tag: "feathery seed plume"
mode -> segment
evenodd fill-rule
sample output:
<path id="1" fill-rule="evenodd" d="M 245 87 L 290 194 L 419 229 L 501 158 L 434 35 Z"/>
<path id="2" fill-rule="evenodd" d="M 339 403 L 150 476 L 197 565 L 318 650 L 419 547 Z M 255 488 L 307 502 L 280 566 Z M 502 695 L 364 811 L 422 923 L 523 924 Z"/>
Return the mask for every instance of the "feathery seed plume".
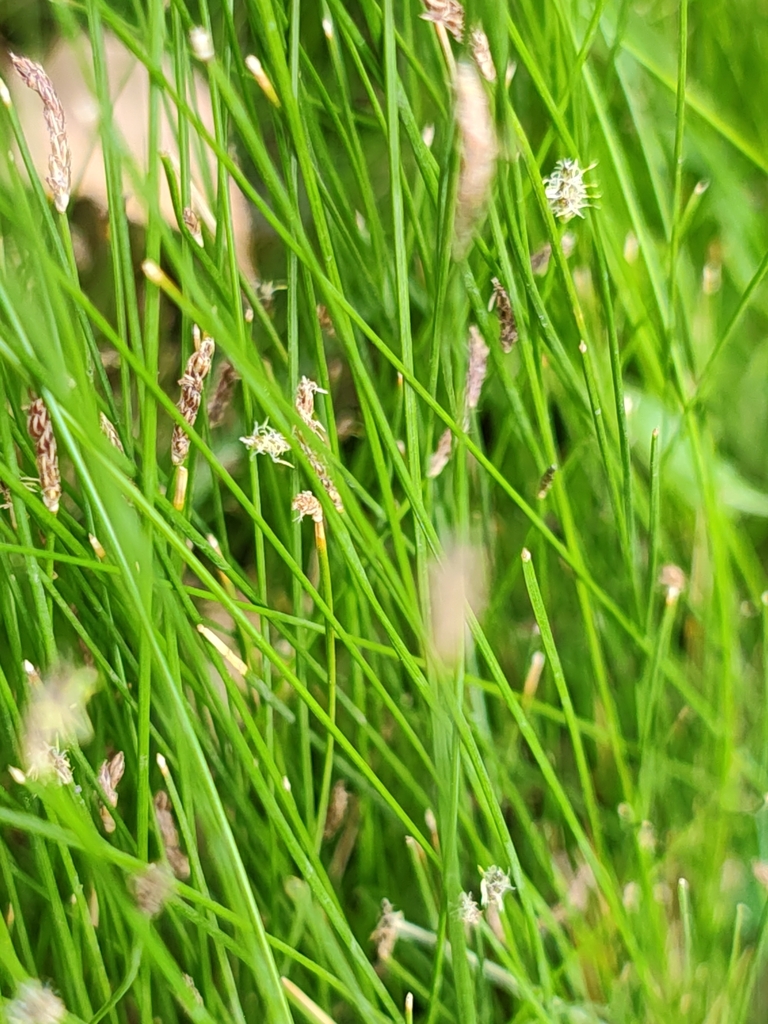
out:
<path id="1" fill-rule="evenodd" d="M 546 197 L 553 214 L 566 223 L 577 216 L 583 219 L 584 215 L 583 210 L 593 205 L 592 201 L 600 196 L 592 191 L 597 185 L 584 181 L 584 175 L 595 167 L 594 163 L 585 168 L 580 168 L 578 160 L 566 158 L 557 162 L 551 175 L 543 179 Z"/>
<path id="2" fill-rule="evenodd" d="M 380 961 L 384 962 L 390 959 L 394 950 L 398 935 L 398 926 L 404 919 L 403 911 L 394 911 L 389 899 L 383 898 L 381 905 L 382 912 L 376 927 L 370 937 L 377 947 L 377 954 Z"/>
<path id="3" fill-rule="evenodd" d="M 115 427 L 104 413 L 100 411 L 99 418 L 101 431 L 108 439 L 112 445 L 124 454 L 124 448 L 119 436 Z"/>
<path id="4" fill-rule="evenodd" d="M 181 396 L 177 405 L 188 425 L 194 426 L 201 402 L 203 382 L 210 369 L 215 349 L 215 342 L 194 324 L 193 331 L 195 350 L 188 360 L 184 374 L 178 382 L 181 388 Z M 181 466 L 187 457 L 190 445 L 190 438 L 182 426 L 174 424 L 171 447 L 172 453 L 172 461 L 175 466 Z"/>
<path id="5" fill-rule="evenodd" d="M 26 58 L 10 54 L 15 69 L 27 86 L 38 93 L 43 104 L 43 112 L 50 139 L 51 151 L 49 158 L 49 174 L 46 180 L 52 192 L 56 209 L 61 214 L 65 213 L 69 202 L 71 187 L 71 155 L 67 135 L 65 118 L 63 108 L 50 79 L 41 65 Z"/>
<path id="6" fill-rule="evenodd" d="M 508 354 L 518 339 L 518 331 L 515 316 L 508 293 L 497 277 L 492 278 L 493 294 L 491 302 L 496 308 L 500 326 L 500 343 L 503 351 Z"/>
<path id="7" fill-rule="evenodd" d="M 52 424 L 48 410 L 42 398 L 37 398 L 30 404 L 27 418 L 29 435 L 35 443 L 36 461 L 44 505 L 52 514 L 57 514 L 62 491 L 56 441 L 53 432 Z"/>
<path id="8" fill-rule="evenodd" d="M 125 767 L 125 755 L 120 751 L 109 760 L 105 760 L 102 764 L 98 774 L 98 781 L 111 807 L 116 807 L 118 800 L 117 787 L 124 773 Z M 107 807 L 101 803 L 100 814 L 105 832 L 110 833 L 114 832 L 116 826 L 114 820 Z"/>
<path id="9" fill-rule="evenodd" d="M 482 872 L 481 889 L 481 901 L 483 908 L 493 903 L 500 911 L 503 907 L 503 901 L 505 894 L 513 889 L 508 875 L 495 865 Z"/>
<path id="10" fill-rule="evenodd" d="M 60 1024 L 67 1015 L 66 1007 L 60 998 L 49 988 L 33 977 L 19 984 L 16 997 L 5 1005 L 5 1014 L 8 1024 Z"/>
<path id="11" fill-rule="evenodd" d="M 221 366 L 216 385 L 207 407 L 207 411 L 210 427 L 217 427 L 223 422 L 226 411 L 231 401 L 235 387 L 240 377 L 234 366 L 228 361 L 224 361 Z"/>
<path id="12" fill-rule="evenodd" d="M 291 463 L 280 457 L 291 449 L 291 445 L 281 433 L 268 425 L 268 419 L 262 424 L 255 423 L 253 433 L 247 436 L 243 436 L 239 439 L 253 455 L 264 454 L 269 456 L 274 463 L 281 464 L 293 468 Z"/>
<path id="13" fill-rule="evenodd" d="M 455 220 L 454 259 L 461 259 L 467 252 L 475 230 L 479 226 L 490 191 L 494 174 L 497 151 L 497 142 L 487 94 L 474 66 L 466 61 L 460 61 L 457 67 L 456 82 L 456 115 L 461 147 L 461 166 L 458 185 Z"/>
<path id="14" fill-rule="evenodd" d="M 458 899 L 457 914 L 460 920 L 467 926 L 476 926 L 482 918 L 482 913 L 471 892 L 461 892 Z"/>

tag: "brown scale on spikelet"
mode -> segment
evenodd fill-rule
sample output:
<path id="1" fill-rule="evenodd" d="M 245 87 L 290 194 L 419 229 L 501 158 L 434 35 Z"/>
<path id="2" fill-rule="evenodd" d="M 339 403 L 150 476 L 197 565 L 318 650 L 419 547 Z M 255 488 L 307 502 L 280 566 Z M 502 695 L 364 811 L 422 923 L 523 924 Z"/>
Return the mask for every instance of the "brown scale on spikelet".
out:
<path id="1" fill-rule="evenodd" d="M 182 389 L 178 407 L 189 426 L 194 426 L 200 406 L 204 380 L 210 370 L 215 348 L 215 344 L 212 338 L 203 332 L 195 324 L 193 331 L 195 350 L 189 358 L 184 374 L 178 383 Z M 188 454 L 190 443 L 189 437 L 184 428 L 176 424 L 173 431 L 171 447 L 172 461 L 175 466 L 182 466 Z"/>
<path id="2" fill-rule="evenodd" d="M 494 292 L 492 301 L 495 305 L 500 325 L 500 343 L 504 352 L 509 353 L 518 339 L 518 333 L 515 315 L 511 303 L 508 293 L 497 277 L 493 277 L 492 284 Z"/>
<path id="3" fill-rule="evenodd" d="M 225 361 L 221 367 L 215 389 L 207 407 L 209 422 L 211 427 L 217 427 L 223 422 L 226 411 L 231 402 L 235 387 L 240 377 L 231 362 Z"/>
<path id="4" fill-rule="evenodd" d="M 154 799 L 155 815 L 167 858 L 175 877 L 182 879 L 188 878 L 190 874 L 189 860 L 179 847 L 179 836 L 173 818 L 170 800 L 166 792 L 162 790 L 157 792 Z"/>
<path id="5" fill-rule="evenodd" d="M 100 427 L 102 432 L 108 439 L 112 445 L 124 454 L 124 448 L 116 429 L 104 413 L 100 412 L 99 416 L 100 422 Z"/>
<path id="6" fill-rule="evenodd" d="M 28 432 L 35 444 L 35 454 L 43 501 L 47 509 L 55 515 L 58 511 L 62 490 L 56 442 L 48 409 L 41 398 L 36 398 L 30 405 L 28 411 Z"/>
<path id="7" fill-rule="evenodd" d="M 462 42 L 464 31 L 464 10 L 461 4 L 454 0 L 424 0 L 427 9 L 420 17 L 435 24 L 444 26 L 458 42 Z"/>
<path id="8" fill-rule="evenodd" d="M 70 196 L 71 184 L 71 155 L 68 142 L 64 111 L 50 79 L 41 65 L 26 58 L 10 54 L 15 69 L 27 86 L 38 93 L 43 104 L 43 111 L 51 143 L 51 152 L 49 158 L 49 174 L 46 180 L 52 192 L 55 206 L 58 212 L 63 214 L 67 208 Z"/>
<path id="9" fill-rule="evenodd" d="M 199 217 L 191 207 L 185 207 L 182 216 L 183 222 L 185 226 L 198 246 L 202 248 L 204 244 Z"/>
<path id="10" fill-rule="evenodd" d="M 124 773 L 125 767 L 125 755 L 120 751 L 109 760 L 105 760 L 102 764 L 98 776 L 98 781 L 111 807 L 116 807 L 118 800 L 117 787 Z M 105 832 L 110 833 L 115 831 L 115 822 L 107 807 L 103 803 L 100 807 L 100 814 Z"/>
<path id="11" fill-rule="evenodd" d="M 554 464 L 549 466 L 543 475 L 540 481 L 537 493 L 537 500 L 543 501 L 547 496 L 551 488 L 557 469 L 557 468 Z"/>
<path id="12" fill-rule="evenodd" d="M 301 521 L 306 516 L 310 516 L 314 522 L 318 523 L 322 522 L 323 518 L 322 506 L 318 500 L 311 491 L 307 490 L 298 493 L 293 499 L 291 505 L 291 510 L 297 513 L 297 521 Z"/>

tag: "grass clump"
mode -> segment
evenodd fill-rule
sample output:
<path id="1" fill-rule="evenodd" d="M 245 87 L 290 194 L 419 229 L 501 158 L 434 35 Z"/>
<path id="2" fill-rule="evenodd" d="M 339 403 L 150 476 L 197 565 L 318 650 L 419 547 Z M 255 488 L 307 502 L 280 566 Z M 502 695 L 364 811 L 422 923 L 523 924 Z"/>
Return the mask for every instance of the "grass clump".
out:
<path id="1" fill-rule="evenodd" d="M 764 992 L 768 873 L 768 602 L 766 598 L 765 341 L 767 228 L 755 214 L 765 199 L 762 26 L 745 0 L 725 9 L 633 4 L 359 0 L 136 3 L 89 0 L 0 12 L 12 49 L 0 89 L 0 753 L 0 997 L 8 1021 L 439 1022 L 759 1022 Z"/>

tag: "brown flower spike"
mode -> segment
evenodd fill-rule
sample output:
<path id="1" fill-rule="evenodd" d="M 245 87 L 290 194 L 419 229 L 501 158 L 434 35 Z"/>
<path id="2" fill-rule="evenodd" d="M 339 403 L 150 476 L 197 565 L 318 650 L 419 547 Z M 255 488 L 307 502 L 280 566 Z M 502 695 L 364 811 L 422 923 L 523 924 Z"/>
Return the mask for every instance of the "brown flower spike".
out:
<path id="1" fill-rule="evenodd" d="M 178 383 L 182 389 L 178 407 L 189 426 L 194 426 L 200 406 L 204 380 L 210 370 L 215 350 L 215 344 L 212 338 L 203 332 L 195 324 L 193 331 L 195 350 L 189 358 L 184 374 Z M 173 431 L 171 449 L 172 461 L 175 466 L 181 466 L 187 458 L 190 445 L 189 437 L 184 428 L 176 424 Z"/>
<path id="2" fill-rule="evenodd" d="M 62 490 L 56 442 L 49 413 L 43 399 L 37 398 L 31 404 L 28 411 L 28 432 L 35 444 L 35 454 L 43 501 L 47 509 L 55 515 L 58 511 Z"/>
<path id="3" fill-rule="evenodd" d="M 498 278 L 494 277 L 492 283 L 494 293 L 491 301 L 495 305 L 500 325 L 500 341 L 502 349 L 505 353 L 509 353 L 518 339 L 518 333 L 516 320 L 508 293 Z"/>
<path id="4" fill-rule="evenodd" d="M 63 108 L 50 79 L 41 65 L 26 58 L 10 54 L 15 69 L 26 85 L 40 96 L 51 145 L 51 152 L 49 158 L 49 174 L 46 180 L 52 192 L 55 206 L 59 213 L 65 213 L 69 202 L 71 186 L 71 155 L 67 138 L 66 123 Z"/>

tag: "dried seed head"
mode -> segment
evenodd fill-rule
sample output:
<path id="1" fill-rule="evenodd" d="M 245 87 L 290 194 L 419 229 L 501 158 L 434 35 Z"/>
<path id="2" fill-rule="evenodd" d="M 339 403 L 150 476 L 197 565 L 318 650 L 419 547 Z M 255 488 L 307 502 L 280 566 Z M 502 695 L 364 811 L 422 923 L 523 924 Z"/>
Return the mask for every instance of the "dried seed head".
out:
<path id="1" fill-rule="evenodd" d="M 188 859 L 179 847 L 179 836 L 173 818 L 170 800 L 167 793 L 161 790 L 155 796 L 154 800 L 155 814 L 165 851 L 166 856 L 176 878 L 185 879 L 190 876 L 190 868 Z"/>
<path id="2" fill-rule="evenodd" d="M 291 463 L 280 457 L 291 449 L 291 445 L 280 432 L 270 427 L 267 420 L 262 424 L 255 423 L 252 435 L 239 437 L 239 439 L 253 455 L 263 454 L 268 455 L 273 462 L 293 468 Z"/>
<path id="3" fill-rule="evenodd" d="M 447 546 L 442 562 L 434 562 L 430 568 L 431 621 L 432 643 L 436 655 L 444 664 L 452 664 L 460 657 L 463 647 L 467 604 L 478 615 L 485 601 L 486 582 L 485 563 L 482 551 L 469 545 L 454 544 Z"/>
<path id="4" fill-rule="evenodd" d="M 66 210 L 69 202 L 71 187 L 71 156 L 67 135 L 64 111 L 50 79 L 41 65 L 25 58 L 10 54 L 11 59 L 17 72 L 28 87 L 38 93 L 43 104 L 43 111 L 50 139 L 51 151 L 49 158 L 49 174 L 46 180 L 51 190 L 57 211 L 63 214 Z"/>
<path id="5" fill-rule="evenodd" d="M 513 889 L 508 875 L 495 865 L 482 872 L 481 889 L 481 901 L 483 908 L 493 903 L 500 911 L 503 907 L 503 901 L 505 894 Z"/>
<path id="6" fill-rule="evenodd" d="M 197 59 L 204 63 L 210 62 L 214 57 L 215 53 L 212 38 L 210 32 L 202 26 L 195 26 L 189 32 L 189 38 L 191 47 L 194 54 Z"/>
<path id="7" fill-rule="evenodd" d="M 680 567 L 672 564 L 662 566 L 658 579 L 659 584 L 667 590 L 667 603 L 671 603 L 677 600 L 679 596 L 685 588 L 687 582 L 685 574 Z"/>
<path id="8" fill-rule="evenodd" d="M 116 429 L 104 413 L 100 412 L 99 416 L 100 424 L 100 428 L 102 432 L 108 439 L 112 445 L 124 454 L 124 448 Z"/>
<path id="9" fill-rule="evenodd" d="M 118 800 L 117 787 L 124 773 L 125 765 L 125 757 L 123 752 L 119 751 L 111 760 L 106 760 L 102 763 L 98 776 L 98 781 L 110 806 L 116 807 Z M 105 831 L 111 834 L 115 829 L 115 822 L 107 807 L 103 803 L 100 807 L 100 813 Z"/>
<path id="10" fill-rule="evenodd" d="M 46 782 L 55 778 L 66 784 L 72 780 L 71 770 L 64 750 L 70 745 L 87 742 L 92 737 L 92 727 L 86 711 L 86 705 L 94 690 L 97 677 L 95 670 L 87 668 L 58 672 L 42 683 L 30 665 L 30 694 L 24 721 L 23 749 L 26 769 L 29 777 Z"/>
<path id="11" fill-rule="evenodd" d="M 5 1005 L 5 1014 L 8 1024 L 60 1024 L 67 1015 L 67 1009 L 61 999 L 49 988 L 36 979 L 30 978 L 19 985 L 15 998 Z"/>
<path id="12" fill-rule="evenodd" d="M 458 42 L 462 42 L 464 31 L 464 11 L 462 5 L 456 0 L 424 0 L 427 10 L 419 16 L 423 19 L 444 26 Z"/>
<path id="13" fill-rule="evenodd" d="M 339 779 L 334 785 L 330 799 L 324 827 L 323 838 L 328 841 L 333 838 L 342 824 L 346 816 L 349 804 L 349 795 L 344 780 Z"/>
<path id="14" fill-rule="evenodd" d="M 302 420 L 320 437 L 324 437 L 325 429 L 321 423 L 314 418 L 314 397 L 315 393 L 327 394 L 326 390 L 322 388 L 314 381 L 302 375 L 297 388 L 295 399 L 295 407 Z"/>
<path id="15" fill-rule="evenodd" d="M 221 366 L 217 382 L 207 408 L 208 419 L 211 427 L 217 427 L 223 422 L 226 411 L 231 402 L 235 387 L 240 377 L 236 370 L 230 362 L 224 361 Z"/>
<path id="16" fill-rule="evenodd" d="M 500 325 L 500 343 L 503 351 L 508 354 L 518 339 L 518 332 L 515 316 L 508 293 L 497 277 L 492 278 L 493 294 L 492 300 L 495 304 Z"/>
<path id="17" fill-rule="evenodd" d="M 291 505 L 291 509 L 297 513 L 297 521 L 301 521 L 306 516 L 310 516 L 314 522 L 319 523 L 323 521 L 323 513 L 321 504 L 311 491 L 306 490 L 298 493 L 293 499 Z"/>
<path id="18" fill-rule="evenodd" d="M 437 478 L 449 461 L 452 449 L 453 437 L 452 432 L 449 427 L 441 435 L 438 441 L 436 449 L 430 458 L 427 474 L 427 478 Z"/>
<path id="19" fill-rule="evenodd" d="M 461 892 L 458 899 L 457 915 L 462 922 L 469 927 L 476 926 L 482 918 L 482 913 L 471 892 Z"/>
<path id="20" fill-rule="evenodd" d="M 543 180 L 546 197 L 553 214 L 566 223 L 576 216 L 584 218 L 583 210 L 593 205 L 592 200 L 599 198 L 597 194 L 591 191 L 598 186 L 584 181 L 584 175 L 596 166 L 594 163 L 583 169 L 579 166 L 578 160 L 565 159 L 557 162 L 551 175 Z"/>
<path id="21" fill-rule="evenodd" d="M 131 878 L 130 883 L 136 902 L 140 910 L 149 917 L 154 917 L 160 913 L 173 892 L 174 886 L 173 876 L 165 865 L 153 863 L 148 865 L 145 871 Z"/>
<path id="22" fill-rule="evenodd" d="M 487 95 L 474 65 L 462 60 L 457 66 L 456 83 L 456 115 L 461 147 L 461 167 L 458 184 L 455 223 L 454 258 L 459 259 L 465 255 L 471 242 L 474 231 L 479 226 L 489 195 L 494 174 L 497 151 L 497 142 Z"/>
<path id="23" fill-rule="evenodd" d="M 331 337 L 335 337 L 336 335 L 334 325 L 326 306 L 322 304 L 317 304 L 316 308 L 316 312 L 321 330 L 323 331 Z"/>
<path id="24" fill-rule="evenodd" d="M 487 36 L 481 27 L 477 26 L 471 30 L 469 44 L 472 55 L 482 76 L 489 82 L 496 82 L 496 70 L 493 61 Z"/>
<path id="25" fill-rule="evenodd" d="M 537 500 L 544 500 L 547 496 L 552 485 L 557 469 L 556 465 L 550 465 L 544 473 L 540 481 L 537 493 Z"/>
<path id="26" fill-rule="evenodd" d="M 476 325 L 471 325 L 469 329 L 470 333 L 468 366 L 465 389 L 465 427 L 469 423 L 468 412 L 476 408 L 478 404 L 484 380 L 486 376 L 488 355 L 490 351 Z"/>
<path id="27" fill-rule="evenodd" d="M 52 422 L 47 408 L 42 398 L 37 398 L 30 405 L 28 412 L 28 431 L 35 444 L 36 461 L 43 500 L 46 507 L 53 515 L 57 514 L 62 491 L 56 441 L 54 436 Z"/>
<path id="28" fill-rule="evenodd" d="M 187 423 L 192 427 L 195 423 L 201 402 L 204 378 L 209 373 L 215 349 L 215 344 L 212 338 L 200 330 L 198 326 L 194 324 L 193 331 L 195 350 L 188 359 L 184 374 L 178 382 L 181 388 L 181 396 L 177 405 Z M 188 455 L 190 440 L 184 428 L 177 424 L 173 428 L 171 447 L 172 461 L 175 466 L 181 466 Z"/>
<path id="29" fill-rule="evenodd" d="M 404 921 L 404 914 L 400 911 L 394 911 L 392 905 L 385 897 L 382 901 L 381 908 L 382 912 L 376 927 L 370 937 L 377 947 L 377 954 L 380 961 L 385 962 L 391 958 L 397 939 L 400 922 Z"/>
<path id="30" fill-rule="evenodd" d="M 185 207 L 183 211 L 183 222 L 186 227 L 199 247 L 204 247 L 204 240 L 202 234 L 200 220 L 198 216 L 191 207 Z"/>

